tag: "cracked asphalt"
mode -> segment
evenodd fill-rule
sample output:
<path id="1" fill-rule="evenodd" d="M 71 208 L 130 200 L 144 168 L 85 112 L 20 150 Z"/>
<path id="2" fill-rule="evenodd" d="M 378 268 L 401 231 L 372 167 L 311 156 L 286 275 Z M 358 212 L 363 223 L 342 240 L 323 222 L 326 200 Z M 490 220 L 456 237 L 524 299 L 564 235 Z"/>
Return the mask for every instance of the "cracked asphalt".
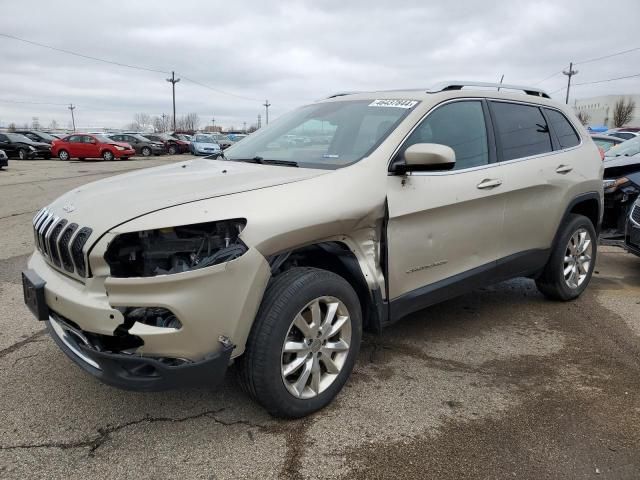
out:
<path id="1" fill-rule="evenodd" d="M 36 210 L 70 188 L 123 171 L 187 159 L 183 156 L 119 162 L 10 161 L 9 170 L 0 172 L 0 462 L 0 479 L 146 478 L 338 478 L 531 479 L 640 479 L 640 259 L 613 247 L 602 247 L 592 284 L 579 300 L 568 303 L 546 302 L 530 280 L 516 280 L 489 287 L 412 315 L 378 336 L 365 336 L 360 358 L 350 381 L 331 407 L 298 422 L 274 420 L 240 392 L 231 370 L 221 388 L 143 394 L 121 391 L 96 382 L 68 360 L 23 305 L 19 275 L 32 248 L 31 219 Z"/>

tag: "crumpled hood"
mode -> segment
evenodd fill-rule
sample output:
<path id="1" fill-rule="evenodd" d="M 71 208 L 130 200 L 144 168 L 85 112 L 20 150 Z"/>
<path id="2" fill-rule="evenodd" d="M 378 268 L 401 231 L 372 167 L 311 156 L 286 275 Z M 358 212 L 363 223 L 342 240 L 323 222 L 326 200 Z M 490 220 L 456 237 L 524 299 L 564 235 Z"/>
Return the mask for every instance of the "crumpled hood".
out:
<path id="1" fill-rule="evenodd" d="M 61 196 L 49 206 L 49 210 L 55 215 L 84 227 L 93 228 L 93 239 L 118 225 L 145 214 L 177 205 L 220 196 L 243 192 L 299 181 L 328 173 L 326 170 L 298 168 L 204 159 L 199 159 L 131 172 L 90 183 L 75 189 Z"/>

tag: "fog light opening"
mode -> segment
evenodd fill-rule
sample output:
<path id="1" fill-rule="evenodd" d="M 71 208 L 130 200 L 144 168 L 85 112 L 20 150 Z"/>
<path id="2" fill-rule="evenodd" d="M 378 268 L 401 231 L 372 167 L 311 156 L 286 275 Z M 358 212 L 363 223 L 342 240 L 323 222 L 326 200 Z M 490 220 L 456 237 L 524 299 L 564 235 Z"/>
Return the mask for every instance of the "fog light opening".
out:
<path id="1" fill-rule="evenodd" d="M 159 307 L 127 307 L 123 313 L 125 320 L 125 325 L 127 325 L 127 331 L 136 322 L 155 327 L 178 329 L 182 328 L 182 324 L 173 312 L 165 308 Z"/>

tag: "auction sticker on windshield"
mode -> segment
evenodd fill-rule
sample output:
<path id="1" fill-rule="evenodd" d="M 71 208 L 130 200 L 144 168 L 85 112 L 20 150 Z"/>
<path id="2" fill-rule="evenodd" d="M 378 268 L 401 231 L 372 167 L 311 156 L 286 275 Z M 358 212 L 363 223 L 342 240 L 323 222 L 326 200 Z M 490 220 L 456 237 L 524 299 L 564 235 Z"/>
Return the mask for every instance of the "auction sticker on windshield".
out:
<path id="1" fill-rule="evenodd" d="M 403 99 L 377 99 L 367 106 L 374 107 L 391 107 L 409 109 L 413 107 L 419 102 L 415 100 Z"/>

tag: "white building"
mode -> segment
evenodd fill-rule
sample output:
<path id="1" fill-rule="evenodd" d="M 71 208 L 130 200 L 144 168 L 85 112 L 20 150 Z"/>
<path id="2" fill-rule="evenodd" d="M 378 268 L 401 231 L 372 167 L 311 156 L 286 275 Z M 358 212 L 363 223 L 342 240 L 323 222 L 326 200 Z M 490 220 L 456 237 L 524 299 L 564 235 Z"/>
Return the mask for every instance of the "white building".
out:
<path id="1" fill-rule="evenodd" d="M 636 107 L 633 114 L 633 119 L 626 125 L 631 126 L 640 126 L 640 95 L 609 95 L 582 99 L 575 99 L 573 106 L 576 113 L 585 112 L 589 117 L 588 126 L 604 126 L 613 128 L 613 113 L 616 102 L 622 99 L 635 101 Z"/>

